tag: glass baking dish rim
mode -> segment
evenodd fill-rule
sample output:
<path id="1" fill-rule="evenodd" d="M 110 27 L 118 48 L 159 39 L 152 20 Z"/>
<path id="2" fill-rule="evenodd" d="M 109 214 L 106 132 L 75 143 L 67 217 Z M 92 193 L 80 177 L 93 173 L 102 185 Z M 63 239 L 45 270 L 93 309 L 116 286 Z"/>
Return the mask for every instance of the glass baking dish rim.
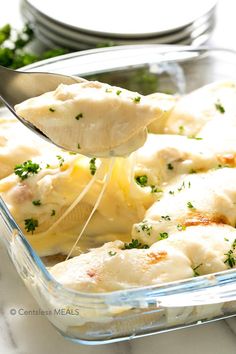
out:
<path id="1" fill-rule="evenodd" d="M 38 255 L 33 249 L 14 219 L 4 201 L 0 198 L 0 214 L 11 233 L 15 230 L 30 258 L 40 273 L 41 279 L 44 283 L 50 282 L 50 288 L 60 292 L 60 297 L 66 297 L 70 296 L 77 297 L 81 299 L 91 300 L 96 300 L 109 303 L 111 299 L 116 301 L 135 300 L 139 300 L 145 298 L 146 300 L 161 297 L 173 296 L 179 294 L 190 294 L 196 291 L 202 291 L 210 288 L 219 289 L 224 286 L 233 284 L 235 287 L 234 299 L 236 300 L 236 269 L 228 270 L 197 277 L 162 284 L 146 286 L 108 292 L 95 293 L 83 292 L 67 288 L 58 282 L 49 272 Z M 198 47 L 190 46 L 148 44 L 138 45 L 118 46 L 114 47 L 85 50 L 80 52 L 71 53 L 48 59 L 32 64 L 19 69 L 23 71 L 31 71 L 39 67 L 56 62 L 87 55 L 113 51 L 151 48 L 160 49 L 160 53 L 177 52 L 185 51 L 190 52 L 211 52 L 218 51 L 230 53 L 236 55 L 236 51 L 227 48 L 202 46 Z M 229 301 L 227 297 L 221 301 Z"/>

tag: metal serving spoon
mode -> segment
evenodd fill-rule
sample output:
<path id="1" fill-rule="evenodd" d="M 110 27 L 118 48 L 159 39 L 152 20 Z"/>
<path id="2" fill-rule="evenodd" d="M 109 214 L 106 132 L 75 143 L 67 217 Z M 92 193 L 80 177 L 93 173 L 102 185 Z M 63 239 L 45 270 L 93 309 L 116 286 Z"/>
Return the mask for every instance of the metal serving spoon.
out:
<path id="1" fill-rule="evenodd" d="M 27 121 L 18 115 L 17 114 L 14 108 L 15 105 L 20 103 L 28 99 L 33 97 L 38 96 L 46 92 L 55 90 L 59 84 L 73 84 L 87 80 L 80 78 L 58 74 L 43 72 L 27 72 L 17 71 L 0 66 L 0 98 L 6 106 L 16 117 L 16 118 L 28 128 L 41 137 L 45 139 L 51 143 L 56 144 L 50 139 L 31 123 Z M 62 146 L 58 146 L 62 148 Z"/>

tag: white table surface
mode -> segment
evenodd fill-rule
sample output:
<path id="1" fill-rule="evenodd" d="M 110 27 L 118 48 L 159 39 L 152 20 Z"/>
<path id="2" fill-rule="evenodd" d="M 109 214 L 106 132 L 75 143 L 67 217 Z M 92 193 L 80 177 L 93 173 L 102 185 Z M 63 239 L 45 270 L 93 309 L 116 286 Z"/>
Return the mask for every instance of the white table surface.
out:
<path id="1" fill-rule="evenodd" d="M 236 354 L 236 318 L 227 319 L 208 324 L 133 340 L 128 342 L 98 346 L 84 346 L 67 341 L 57 333 L 44 316 L 30 316 L 10 315 L 10 308 L 30 310 L 38 309 L 38 305 L 27 290 L 12 265 L 3 247 L 0 244 L 0 354 L 58 354 L 62 353 L 71 354 L 77 353 L 84 354 L 90 353 L 97 354 L 153 354 L 157 353 L 174 354 Z M 217 25 L 210 41 L 210 45 L 225 47 L 236 49 L 236 0 L 220 0 L 218 8 L 218 14 Z M 8 22 L 18 27 L 21 23 L 18 8 L 19 0 L 1 0 L 0 22 L 0 26 Z"/>

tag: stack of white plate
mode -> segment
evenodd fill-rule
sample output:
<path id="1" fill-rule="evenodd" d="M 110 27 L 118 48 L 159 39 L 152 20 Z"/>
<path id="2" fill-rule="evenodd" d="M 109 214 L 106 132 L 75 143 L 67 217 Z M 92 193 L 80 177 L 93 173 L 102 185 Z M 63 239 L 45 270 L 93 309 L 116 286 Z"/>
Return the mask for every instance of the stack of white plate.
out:
<path id="1" fill-rule="evenodd" d="M 56 46 L 65 47 L 74 50 L 86 49 L 103 46 L 116 45 L 143 44 L 153 43 L 160 44 L 188 44 L 201 45 L 208 39 L 214 27 L 217 0 L 120 0 L 116 1 L 108 0 L 29 0 L 22 0 L 21 12 L 25 20 L 30 21 L 34 25 L 37 37 L 43 42 L 49 46 Z"/>

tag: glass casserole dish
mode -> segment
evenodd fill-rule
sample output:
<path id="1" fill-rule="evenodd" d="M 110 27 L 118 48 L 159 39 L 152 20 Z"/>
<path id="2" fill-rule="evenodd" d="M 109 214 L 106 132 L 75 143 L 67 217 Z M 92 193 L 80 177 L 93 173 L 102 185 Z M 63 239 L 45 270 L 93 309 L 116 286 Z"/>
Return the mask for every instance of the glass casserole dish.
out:
<path id="1" fill-rule="evenodd" d="M 53 279 L 42 261 L 31 247 L 9 212 L 4 202 L 0 199 L 0 227 L 1 235 L 11 258 L 17 270 L 24 282 L 54 326 L 66 337 L 84 344 L 100 344 L 118 341 L 201 323 L 236 315 L 236 271 L 232 270 L 181 281 L 158 285 L 106 293 L 82 293 L 67 289 Z M 156 91 L 184 94 L 211 82 L 222 79 L 236 79 L 235 66 L 236 55 L 233 51 L 218 49 L 180 47 L 172 46 L 144 45 L 138 46 L 118 47 L 94 50 L 71 54 L 51 59 L 26 67 L 24 70 L 57 72 L 62 74 L 75 75 L 92 78 L 146 94 Z M 4 108 L 1 113 L 6 114 Z"/>

